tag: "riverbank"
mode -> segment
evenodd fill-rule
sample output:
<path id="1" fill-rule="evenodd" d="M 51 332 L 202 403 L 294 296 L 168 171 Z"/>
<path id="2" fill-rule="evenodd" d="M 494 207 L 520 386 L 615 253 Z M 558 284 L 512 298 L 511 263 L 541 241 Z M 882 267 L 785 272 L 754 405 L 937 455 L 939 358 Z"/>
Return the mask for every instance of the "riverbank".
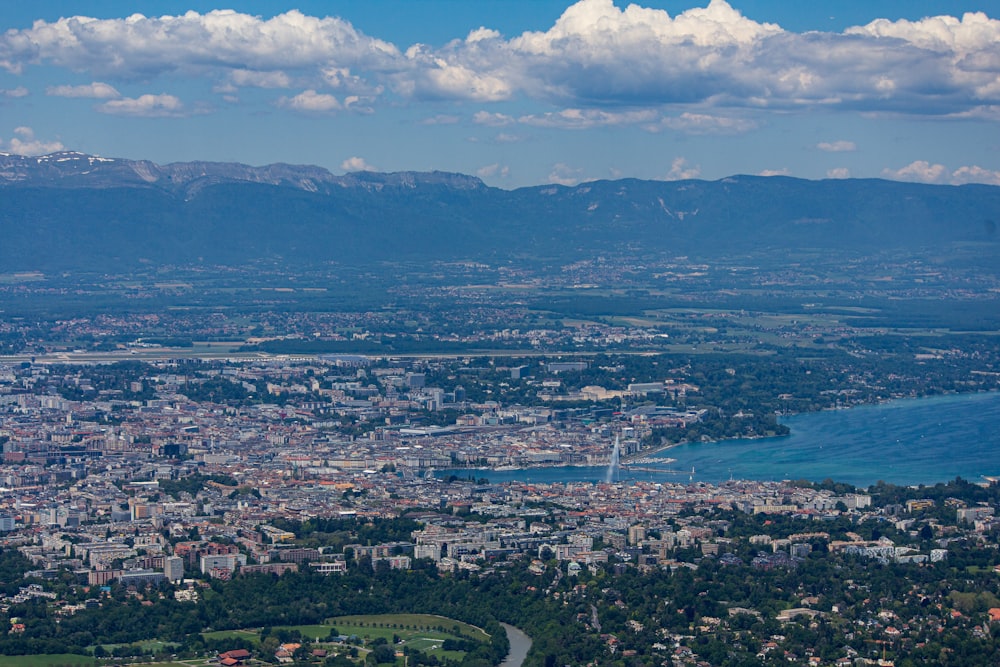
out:
<path id="1" fill-rule="evenodd" d="M 509 642 L 509 651 L 507 657 L 500 663 L 499 667 L 521 667 L 531 647 L 532 643 L 531 638 L 518 628 L 505 623 L 500 623 L 506 632 Z"/>

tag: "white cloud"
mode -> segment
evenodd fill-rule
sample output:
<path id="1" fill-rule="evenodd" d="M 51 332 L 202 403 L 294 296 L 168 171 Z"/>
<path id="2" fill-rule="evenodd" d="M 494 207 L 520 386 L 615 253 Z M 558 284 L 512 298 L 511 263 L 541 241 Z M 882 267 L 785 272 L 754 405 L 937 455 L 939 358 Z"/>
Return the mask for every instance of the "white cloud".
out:
<path id="1" fill-rule="evenodd" d="M 494 138 L 494 143 L 505 144 L 520 143 L 526 141 L 527 138 L 521 135 L 503 132 L 497 134 Z"/>
<path id="2" fill-rule="evenodd" d="M 911 181 L 927 183 L 943 183 L 947 181 L 948 175 L 946 167 L 940 164 L 932 164 L 927 161 L 919 160 L 911 163 L 897 170 L 887 169 L 883 169 L 882 176 L 892 180 Z"/>
<path id="3" fill-rule="evenodd" d="M 424 44 L 414 44 L 406 50 L 400 69 L 390 77 L 394 90 L 404 96 L 420 99 L 446 99 L 493 102 L 510 99 L 518 88 L 516 71 L 520 66 L 512 59 L 516 56 L 496 31 L 485 29 L 472 31 L 465 40 L 454 40 L 438 50 Z"/>
<path id="4" fill-rule="evenodd" d="M 582 175 L 584 170 L 580 168 L 574 168 L 564 163 L 558 163 L 554 165 L 547 178 L 547 182 L 557 184 L 568 186 L 573 186 L 585 180 Z"/>
<path id="5" fill-rule="evenodd" d="M 356 95 L 348 95 L 343 100 L 343 104 L 344 108 L 358 114 L 370 114 L 374 113 L 374 109 L 370 104 L 373 98 L 364 97 Z"/>
<path id="6" fill-rule="evenodd" d="M 827 178 L 834 179 L 846 179 L 851 177 L 850 171 L 848 168 L 841 167 L 829 169 L 826 173 Z"/>
<path id="7" fill-rule="evenodd" d="M 435 52 L 423 47 L 406 53 L 417 68 L 423 62 L 461 70 L 468 78 L 487 77 L 504 93 L 493 98 L 506 98 L 516 92 L 571 108 L 660 108 L 664 105 L 698 105 L 699 109 L 744 107 L 755 109 L 827 108 L 927 115 L 948 115 L 1000 104 L 1000 59 L 994 46 L 1000 42 L 1000 22 L 979 14 L 931 19 L 916 23 L 874 24 L 840 33 L 794 33 L 747 18 L 723 0 L 711 0 L 706 8 L 693 8 L 677 15 L 632 4 L 621 10 L 610 0 L 581 0 L 569 7 L 548 31 L 526 33 L 506 41 L 493 32 L 475 40 L 456 41 Z M 662 121 L 666 128 L 698 131 L 697 114 Z M 709 130 L 739 132 L 754 128 L 749 121 L 733 119 L 729 127 L 718 123 Z M 423 85 L 416 75 L 402 89 L 417 95 Z"/>
<path id="8" fill-rule="evenodd" d="M 670 170 L 663 179 L 669 181 L 694 179 L 700 177 L 700 167 L 696 166 L 689 166 L 685 157 L 677 157 L 672 162 Z"/>
<path id="9" fill-rule="evenodd" d="M 97 106 L 97 110 L 107 114 L 142 117 L 176 117 L 186 115 L 183 104 L 177 97 L 167 94 L 145 94 L 135 98 L 122 98 L 109 100 Z"/>
<path id="10" fill-rule="evenodd" d="M 481 178 L 491 178 L 495 177 L 506 178 L 509 176 L 509 167 L 498 163 L 495 163 L 478 169 L 476 173 Z"/>
<path id="11" fill-rule="evenodd" d="M 776 176 L 789 176 L 790 172 L 788 168 L 783 168 L 779 169 L 767 169 L 763 170 L 758 173 L 759 176 L 769 177 Z"/>
<path id="12" fill-rule="evenodd" d="M 694 135 L 704 135 L 708 134 L 723 135 L 729 135 L 745 133 L 756 128 L 758 123 L 747 119 L 727 117 L 698 113 L 685 112 L 675 117 L 663 117 L 658 123 L 649 125 L 647 129 L 655 132 L 666 128 Z"/>
<path id="13" fill-rule="evenodd" d="M 460 117 L 452 114 L 439 114 L 432 117 L 423 119 L 421 122 L 422 125 L 453 125 L 460 122 Z"/>
<path id="14" fill-rule="evenodd" d="M 32 156 L 48 154 L 64 150 L 64 145 L 58 141 L 42 141 L 36 139 L 33 130 L 29 127 L 21 126 L 14 129 L 15 136 L 6 143 L 0 138 L 0 150 L 8 153 L 25 156 Z"/>
<path id="15" fill-rule="evenodd" d="M 996 38 L 997 22 L 981 12 L 966 13 L 961 19 L 950 16 L 927 17 L 918 21 L 877 19 L 865 26 L 849 28 L 847 34 L 899 39 L 924 49 L 944 53 L 975 53 L 996 48 Z"/>
<path id="16" fill-rule="evenodd" d="M 230 78 L 233 85 L 237 86 L 265 88 L 287 88 L 291 86 L 291 81 L 288 75 L 281 71 L 257 71 L 251 70 L 240 69 L 230 72 Z"/>
<path id="17" fill-rule="evenodd" d="M 23 86 L 19 86 L 13 89 L 0 89 L 0 96 L 11 98 L 18 98 L 27 96 L 29 94 L 29 90 Z"/>
<path id="18" fill-rule="evenodd" d="M 309 16 L 294 10 L 267 19 L 230 10 L 157 17 L 133 16 L 114 20 L 74 16 L 0 34 L 0 66 L 14 73 L 39 64 L 92 73 L 113 84 L 170 75 L 202 77 L 221 85 L 284 88 L 296 85 L 369 100 L 390 92 L 408 99 L 439 99 L 490 102 L 526 98 L 581 112 L 581 117 L 529 114 L 524 122 L 581 128 L 637 122 L 629 116 L 650 115 L 648 129 L 671 129 L 692 133 L 746 132 L 755 123 L 719 109 L 781 110 L 811 108 L 935 116 L 993 116 L 1000 105 L 1000 21 L 979 13 L 904 21 L 879 20 L 838 33 L 818 32 L 796 33 L 745 17 L 724 0 L 715 0 L 673 16 L 662 10 L 630 4 L 622 10 L 611 0 L 580 0 L 568 7 L 549 29 L 506 38 L 486 26 L 437 48 L 417 43 L 403 52 L 391 43 L 364 34 L 342 18 Z M 505 118 L 497 113 L 476 122 L 500 124 Z M 658 111 L 668 107 L 681 115 L 661 118 Z"/>
<path id="19" fill-rule="evenodd" d="M 479 111 L 473 115 L 473 121 L 478 124 L 497 127 L 508 125 L 516 122 L 516 119 L 511 116 L 500 113 L 492 113 L 485 111 Z"/>
<path id="20" fill-rule="evenodd" d="M 375 167 L 369 164 L 362 157 L 353 156 L 343 161 L 340 166 L 341 170 L 348 172 L 371 171 L 376 171 Z"/>
<path id="21" fill-rule="evenodd" d="M 474 43 L 491 39 L 497 39 L 501 36 L 499 32 L 483 27 L 477 29 L 470 32 L 466 39 L 467 43 Z"/>
<path id="22" fill-rule="evenodd" d="M 519 118 L 518 122 L 534 126 L 570 129 L 586 129 L 594 127 L 605 126 L 633 125 L 643 123 L 648 123 L 657 119 L 658 113 L 652 110 L 639 110 L 619 112 L 590 109 L 565 109 L 558 112 L 553 112 L 537 115 L 526 115 Z"/>
<path id="23" fill-rule="evenodd" d="M 712 0 L 707 8 L 693 8 L 673 18 L 666 11 L 644 8 L 634 4 L 621 11 L 611 0 L 582 0 L 568 8 L 551 29 L 545 32 L 528 32 L 510 41 L 508 46 L 520 59 L 528 79 L 524 85 L 532 94 L 560 99 L 630 102 L 638 104 L 695 102 L 726 91 L 747 68 L 761 40 L 783 33 L 777 25 L 758 23 L 746 18 L 722 0 Z"/>
<path id="24" fill-rule="evenodd" d="M 995 185 L 1000 185 L 1000 171 L 994 170 L 990 170 L 977 166 L 963 166 L 956 170 L 952 174 L 952 183 L 958 184 L 973 183 L 979 183 Z"/>
<path id="25" fill-rule="evenodd" d="M 46 89 L 46 95 L 53 96 L 75 98 L 111 99 L 121 97 L 119 91 L 109 84 L 101 82 L 93 82 L 89 84 L 72 86 L 72 85 L 51 86 Z"/>
<path id="26" fill-rule="evenodd" d="M 334 63 L 363 65 L 378 69 L 386 62 L 399 57 L 398 50 L 389 43 L 366 36 L 342 19 L 310 17 L 293 10 L 268 19 L 228 10 L 217 10 L 202 14 L 192 11 L 180 16 L 146 17 L 138 13 L 124 19 L 97 19 L 81 16 L 62 18 L 55 22 L 37 21 L 29 29 L 9 31 L 0 38 L 0 65 L 11 71 L 21 71 L 26 64 L 46 63 L 69 68 L 111 74 L 125 78 L 149 77 L 169 72 L 209 68 L 272 71 Z"/>
<path id="27" fill-rule="evenodd" d="M 303 92 L 291 98 L 283 97 L 278 100 L 278 105 L 282 107 L 305 112 L 328 112 L 341 109 L 343 106 L 333 95 L 318 93 L 313 89 L 303 91 Z"/>
<path id="28" fill-rule="evenodd" d="M 917 160 L 897 170 L 885 169 L 881 172 L 883 177 L 894 180 L 939 184 L 951 184 L 958 185 L 972 183 L 978 183 L 994 185 L 1000 185 L 1000 171 L 987 169 L 979 166 L 962 166 L 952 171 L 943 165 L 921 160 Z"/>
<path id="29" fill-rule="evenodd" d="M 509 99 L 514 91 L 511 84 L 502 77 L 488 71 L 478 71 L 474 68 L 461 63 L 430 55 L 424 55 L 420 52 L 411 50 L 406 55 L 414 55 L 412 65 L 404 74 L 396 77 L 396 88 L 405 95 L 426 99 L 452 99 L 495 102 Z"/>
<path id="30" fill-rule="evenodd" d="M 833 142 L 824 142 L 818 143 L 816 147 L 820 150 L 828 152 L 852 152 L 856 150 L 856 145 L 853 141 L 840 140 Z"/>
<path id="31" fill-rule="evenodd" d="M 348 67 L 326 67 L 321 69 L 320 73 L 323 87 L 332 89 L 349 96 L 353 95 L 366 98 L 375 98 L 381 96 L 385 91 L 384 86 L 378 83 L 367 80 L 363 77 L 355 74 Z"/>

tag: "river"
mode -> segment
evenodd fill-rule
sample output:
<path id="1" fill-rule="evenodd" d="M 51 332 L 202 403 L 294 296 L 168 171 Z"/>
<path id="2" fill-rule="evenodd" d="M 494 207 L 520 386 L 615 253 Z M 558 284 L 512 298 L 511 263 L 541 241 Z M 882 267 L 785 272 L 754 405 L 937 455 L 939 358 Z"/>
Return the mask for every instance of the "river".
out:
<path id="1" fill-rule="evenodd" d="M 899 400 L 882 404 L 790 416 L 782 420 L 791 430 L 790 436 L 687 444 L 662 452 L 660 456 L 677 460 L 663 467 L 681 472 L 665 473 L 621 471 L 620 480 L 699 481 L 715 483 L 732 478 L 764 480 L 803 479 L 818 481 L 828 478 L 865 487 L 880 480 L 896 484 L 931 484 L 948 481 L 958 476 L 976 482 L 987 476 L 1000 475 L 1000 391 Z M 439 471 L 441 475 L 451 474 L 484 476 L 494 483 L 512 480 L 542 482 L 605 481 L 607 467 L 551 467 L 506 471 Z"/>
<path id="2" fill-rule="evenodd" d="M 517 628 L 508 624 L 501 623 L 507 634 L 510 646 L 508 655 L 500 665 L 499 667 L 520 667 L 524 661 L 532 644 L 532 640 L 524 632 Z"/>

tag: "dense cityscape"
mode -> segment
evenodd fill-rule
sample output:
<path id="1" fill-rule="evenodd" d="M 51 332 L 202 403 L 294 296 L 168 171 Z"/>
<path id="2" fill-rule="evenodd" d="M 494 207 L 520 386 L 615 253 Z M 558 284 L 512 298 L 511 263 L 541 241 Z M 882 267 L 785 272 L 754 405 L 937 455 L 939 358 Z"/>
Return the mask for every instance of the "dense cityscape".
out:
<path id="1" fill-rule="evenodd" d="M 766 0 L 576 0 L 283 2 L 188 0 L 4 2 L 0 30 L 0 667 L 981 667 L 1000 663 L 1000 31 L 995 0 L 773 2 Z"/>
<path id="2" fill-rule="evenodd" d="M 380 661 L 374 636 L 325 632 L 304 645 L 301 628 L 329 623 L 334 615 L 305 606 L 260 624 L 238 643 L 212 631 L 254 626 L 234 611 L 202 623 L 199 633 L 144 625 L 127 633 L 67 635 L 67 619 L 107 617 L 119 604 L 205 610 L 206 598 L 254 580 L 266 606 L 268 586 L 295 577 L 406 577 L 412 586 L 451 582 L 476 588 L 496 579 L 522 582 L 543 605 L 582 608 L 563 630 L 596 640 L 588 664 L 925 664 L 961 645 L 982 651 L 1000 603 L 982 579 L 996 577 L 995 488 L 957 481 L 919 489 L 880 484 L 864 490 L 826 480 L 692 482 L 672 469 L 669 446 L 724 437 L 782 434 L 781 408 L 817 409 L 935 392 L 988 388 L 997 381 L 989 346 L 974 353 L 921 355 L 913 378 L 883 369 L 865 373 L 837 366 L 857 354 L 816 365 L 817 385 L 801 382 L 801 360 L 791 360 L 790 378 L 777 371 L 784 361 L 718 352 L 705 356 L 595 354 L 565 357 L 375 357 L 337 353 L 307 359 L 236 353 L 231 359 L 168 358 L 182 352 L 148 344 L 123 345 L 102 363 L 74 361 L 70 351 L 0 367 L 3 447 L 0 527 L 9 574 L 3 608 L 11 630 L 0 640 L 0 652 L 353 664 L 352 660 Z M 661 576 L 692 593 L 741 571 L 764 587 L 681 606 L 678 598 L 647 609 L 627 601 Z M 412 650 L 400 636 L 392 648 L 412 664 L 474 664 L 484 657 L 468 646 L 458 653 Z M 596 482 L 530 482 L 531 472 L 548 466 L 588 466 L 608 471 Z M 445 611 L 438 603 L 376 603 L 358 592 L 345 613 Z M 531 635 L 534 659 L 547 663 L 578 643 L 556 635 Z M 811 568 L 843 570 L 844 587 L 807 588 Z M 884 572 L 910 572 L 906 590 L 879 590 Z M 522 470 L 523 481 L 489 483 L 491 470 Z M 285 642 L 269 641 L 259 625 L 285 625 Z M 524 628 L 524 613 L 509 611 L 498 619 Z M 459 609 L 446 614 L 460 620 L 485 622 Z M 667 476 L 645 482 L 636 471 L 661 472 Z M 830 374 L 843 379 L 842 389 L 829 393 Z M 728 393 L 719 384 L 739 380 L 740 392 Z M 674 604 L 683 624 L 662 616 Z"/>
<path id="3" fill-rule="evenodd" d="M 1 657 L 31 656 L 51 665 L 173 664 L 414 665 L 538 665 L 977 665 L 997 651 L 992 633 L 1000 615 L 998 487 L 985 477 L 948 480 L 924 467 L 926 485 L 900 486 L 888 480 L 857 487 L 832 478 L 703 476 L 677 463 L 678 447 L 712 448 L 735 439 L 747 454 L 790 433 L 786 417 L 924 397 L 992 396 L 1000 384 L 995 275 L 987 265 L 936 262 L 926 254 L 876 254 L 859 259 L 835 252 L 789 267 L 761 255 L 695 259 L 617 254 L 561 264 L 471 262 L 361 266 L 160 267 L 147 273 L 93 274 L 12 273 L 0 276 L 5 315 L 0 320 L 0 509 Z M 873 467 L 863 452 L 853 466 Z"/>

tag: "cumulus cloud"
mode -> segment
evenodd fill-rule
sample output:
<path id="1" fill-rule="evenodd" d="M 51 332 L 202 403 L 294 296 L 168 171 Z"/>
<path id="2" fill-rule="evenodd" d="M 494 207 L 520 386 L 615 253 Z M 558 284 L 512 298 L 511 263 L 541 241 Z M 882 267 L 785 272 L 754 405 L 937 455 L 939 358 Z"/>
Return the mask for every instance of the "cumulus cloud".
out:
<path id="1" fill-rule="evenodd" d="M 343 94 L 369 98 L 381 96 L 384 92 L 384 86 L 379 83 L 367 80 L 362 76 L 355 74 L 348 67 L 325 67 L 320 72 L 323 86 L 337 91 Z"/>
<path id="2" fill-rule="evenodd" d="M 309 89 L 291 98 L 283 97 L 278 100 L 278 105 L 282 107 L 304 112 L 328 112 L 342 109 L 343 105 L 338 101 L 336 97 Z"/>
<path id="3" fill-rule="evenodd" d="M 287 88 L 291 86 L 291 81 L 288 75 L 281 71 L 260 71 L 240 69 L 230 72 L 230 79 L 235 86 L 267 88 Z"/>
<path id="4" fill-rule="evenodd" d="M 453 125 L 459 123 L 461 119 L 457 116 L 452 114 L 439 114 L 432 117 L 423 119 L 421 122 L 422 125 Z"/>
<path id="5" fill-rule="evenodd" d="M 696 166 L 689 166 L 685 157 L 677 157 L 672 162 L 670 171 L 666 175 L 663 180 L 671 181 L 676 180 L 685 180 L 698 178 L 700 175 L 700 167 Z"/>
<path id="6" fill-rule="evenodd" d="M 503 132 L 496 134 L 493 140 L 495 143 L 502 144 L 507 144 L 520 143 L 526 141 L 527 137 L 521 135 Z"/>
<path id="7" fill-rule="evenodd" d="M 369 164 L 361 157 L 354 156 L 344 160 L 340 166 L 341 170 L 348 172 L 371 171 L 376 171 L 375 167 Z"/>
<path id="8" fill-rule="evenodd" d="M 496 127 L 508 125 L 516 122 L 515 117 L 500 113 L 493 113 L 485 111 L 479 111 L 473 115 L 473 121 L 478 124 Z"/>
<path id="9" fill-rule="evenodd" d="M 13 98 L 19 98 L 27 96 L 29 94 L 29 90 L 23 86 L 19 86 L 13 89 L 0 89 L 0 96 L 4 97 Z"/>
<path id="10" fill-rule="evenodd" d="M 474 65 L 484 63 L 463 63 L 460 59 L 444 57 L 426 50 L 420 45 L 416 45 L 408 50 L 406 55 L 409 60 L 407 70 L 393 78 L 395 88 L 404 95 L 426 99 L 454 99 L 487 102 L 503 101 L 511 97 L 514 89 L 510 81 L 505 77 L 491 70 L 489 65 L 481 69 Z"/>
<path id="11" fill-rule="evenodd" d="M 547 178 L 547 182 L 567 186 L 573 186 L 583 181 L 583 169 L 572 167 L 564 163 L 558 163 L 554 165 Z"/>
<path id="12" fill-rule="evenodd" d="M 621 11 L 611 0 L 582 0 L 568 8 L 551 29 L 545 32 L 528 32 L 510 41 L 508 47 L 522 59 L 522 65 L 529 78 L 525 85 L 534 93 L 560 99 L 583 99 L 641 103 L 695 102 L 717 94 L 732 84 L 747 67 L 739 64 L 750 58 L 759 41 L 782 32 L 779 26 L 757 23 L 744 17 L 724 1 L 713 0 L 707 8 L 694 8 L 674 17 L 661 10 L 644 8 L 634 4 Z"/>
<path id="13" fill-rule="evenodd" d="M 926 17 L 918 21 L 877 19 L 865 26 L 850 28 L 844 31 L 848 34 L 897 39 L 931 51 L 946 53 L 977 53 L 984 49 L 994 49 L 996 45 L 995 33 L 997 21 L 991 19 L 981 12 L 965 13 L 962 19 L 949 16 Z"/>
<path id="14" fill-rule="evenodd" d="M 51 86 L 46 89 L 46 94 L 52 96 L 76 98 L 111 99 L 121 97 L 119 91 L 109 84 L 101 82 L 93 82 L 88 84 L 74 86 L 70 85 Z"/>
<path id="15" fill-rule="evenodd" d="M 956 118 L 993 121 L 1000 121 L 1000 105 L 980 105 L 967 110 L 954 113 L 947 116 L 950 118 Z"/>
<path id="16" fill-rule="evenodd" d="M 882 176 L 891 180 L 895 180 L 935 184 L 951 184 L 958 185 L 972 183 L 979 183 L 995 185 L 1000 185 L 1000 171 L 991 170 L 977 166 L 962 166 L 950 172 L 944 165 L 921 160 L 917 160 L 897 170 L 887 168 L 882 171 Z"/>
<path id="17" fill-rule="evenodd" d="M 789 176 L 791 171 L 787 168 L 782 168 L 780 169 L 767 169 L 763 170 L 758 173 L 759 176 L 769 177 L 776 176 Z"/>
<path id="18" fill-rule="evenodd" d="M 481 178 L 494 178 L 492 177 L 507 178 L 509 175 L 509 167 L 498 163 L 494 163 L 483 167 L 477 170 L 477 175 Z"/>
<path id="19" fill-rule="evenodd" d="M 176 117 L 186 115 L 183 103 L 175 96 L 167 94 L 145 94 L 135 98 L 121 98 L 109 100 L 97 106 L 97 110 L 104 113 L 116 115 L 143 117 Z"/>
<path id="20" fill-rule="evenodd" d="M 882 171 L 882 176 L 892 180 L 896 180 L 929 183 L 942 183 L 946 182 L 948 175 L 946 167 L 940 164 L 932 164 L 927 161 L 919 160 L 911 163 L 897 170 L 887 168 Z"/>
<path id="21" fill-rule="evenodd" d="M 98 19 L 81 16 L 62 18 L 55 22 L 37 21 L 29 29 L 9 31 L 0 38 L 0 66 L 17 73 L 29 64 L 42 63 L 130 78 L 147 77 L 180 70 L 197 70 L 214 67 L 236 70 L 278 71 L 287 68 L 314 67 L 321 63 L 358 64 L 378 69 L 384 61 L 399 57 L 398 50 L 389 43 L 366 36 L 342 19 L 310 17 L 293 10 L 268 19 L 227 10 L 217 10 L 202 14 L 192 11 L 180 16 L 147 17 L 137 13 L 124 19 Z"/>
<path id="22" fill-rule="evenodd" d="M 757 123 L 748 119 L 728 117 L 699 113 L 684 112 L 678 116 L 662 118 L 658 123 L 647 126 L 650 131 L 659 131 L 665 128 L 693 135 L 704 135 L 708 134 L 725 135 L 741 134 L 757 128 Z"/>
<path id="23" fill-rule="evenodd" d="M 827 178 L 834 179 L 843 179 L 850 178 L 851 174 L 848 168 L 841 167 L 839 168 L 835 168 L 829 169 L 826 173 Z"/>
<path id="24" fill-rule="evenodd" d="M 958 184 L 973 183 L 981 183 L 995 185 L 1000 185 L 1000 171 L 994 170 L 990 170 L 977 166 L 963 166 L 956 170 L 952 174 L 952 183 Z"/>
<path id="25" fill-rule="evenodd" d="M 413 50 L 406 53 L 413 63 L 424 62 L 499 82 L 491 99 L 507 98 L 511 90 L 564 106 L 588 108 L 615 107 L 654 108 L 665 105 L 698 105 L 702 108 L 746 107 L 753 109 L 835 108 L 930 115 L 959 113 L 1000 103 L 1000 62 L 994 47 L 1000 40 L 1000 22 L 979 14 L 931 19 L 918 22 L 877 23 L 838 33 L 791 33 L 776 25 L 750 20 L 723 0 L 713 0 L 704 8 L 693 8 L 677 15 L 632 4 L 621 10 L 610 0 L 581 0 L 568 8 L 548 31 L 524 33 L 507 41 L 494 34 L 453 42 L 441 51 Z M 696 117 L 681 117 L 664 123 L 697 129 Z M 730 131 L 753 129 L 735 124 Z M 412 80 L 413 89 L 420 89 L 420 81 Z"/>
<path id="26" fill-rule="evenodd" d="M 45 141 L 37 140 L 31 127 L 21 126 L 14 129 L 15 136 L 8 141 L 0 140 L 0 150 L 8 153 L 25 156 L 43 155 L 64 150 L 64 145 L 58 141 Z"/>
<path id="27" fill-rule="evenodd" d="M 818 143 L 816 147 L 820 150 L 828 152 L 852 152 L 856 150 L 856 145 L 853 141 L 840 140 L 833 142 L 824 142 Z"/>
<path id="28" fill-rule="evenodd" d="M 230 10 L 157 17 L 134 15 L 121 19 L 66 18 L 0 34 L 0 66 L 15 73 L 37 64 L 87 72 L 108 81 L 148 81 L 163 75 L 203 76 L 222 85 L 285 88 L 295 85 L 368 99 L 390 93 L 413 100 L 436 99 L 494 102 L 526 98 L 583 113 L 574 119 L 563 112 L 525 117 L 527 122 L 572 128 L 619 124 L 654 109 L 689 113 L 646 120 L 651 128 L 692 132 L 747 132 L 754 124 L 722 109 L 779 110 L 814 108 L 934 116 L 993 115 L 1000 106 L 1000 21 L 979 13 L 901 21 L 878 20 L 840 32 L 797 33 L 746 17 L 724 0 L 714 0 L 676 15 L 631 3 L 622 10 L 611 0 L 580 0 L 568 7 L 549 29 L 507 37 L 485 26 L 440 47 L 416 44 L 403 51 L 390 43 L 365 34 L 343 19 L 311 17 L 295 10 L 267 19 Z M 502 122 L 500 115 L 476 122 Z"/>
<path id="29" fill-rule="evenodd" d="M 355 95 L 349 95 L 343 99 L 344 108 L 360 114 L 369 114 L 374 113 L 374 110 L 370 103 L 373 99 Z"/>
<path id="30" fill-rule="evenodd" d="M 658 118 L 658 112 L 651 110 L 611 111 L 592 109 L 565 109 L 565 110 L 537 115 L 526 115 L 519 118 L 519 122 L 529 125 L 543 127 L 551 127 L 569 129 L 586 129 L 594 127 L 628 125 L 651 122 Z"/>

